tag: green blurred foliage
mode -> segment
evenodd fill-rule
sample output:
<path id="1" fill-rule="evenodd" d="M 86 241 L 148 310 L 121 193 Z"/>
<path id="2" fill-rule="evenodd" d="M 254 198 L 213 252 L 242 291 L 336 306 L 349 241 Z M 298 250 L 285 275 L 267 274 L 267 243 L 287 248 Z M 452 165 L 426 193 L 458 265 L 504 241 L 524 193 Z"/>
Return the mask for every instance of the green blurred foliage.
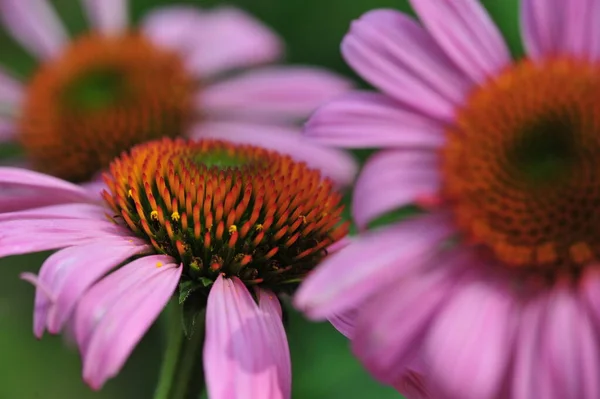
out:
<path id="1" fill-rule="evenodd" d="M 16 257 L 0 260 L 0 268 L 3 272 L 0 281 L 0 399 L 129 398 L 150 398 L 155 385 L 161 357 L 162 337 L 159 325 L 154 326 L 136 350 L 119 376 L 109 382 L 101 392 L 92 392 L 81 380 L 81 367 L 78 354 L 65 338 L 45 336 L 41 341 L 36 341 L 31 332 L 34 288 L 18 280 L 18 274 L 23 271 L 36 272 L 44 259 L 42 255 Z M 410 12 L 407 0 L 232 0 L 227 3 L 239 6 L 249 11 L 279 32 L 288 45 L 287 58 L 289 62 L 325 66 L 361 81 L 344 63 L 339 52 L 339 44 L 351 21 L 370 9 L 379 8 L 392 8 Z M 392 390 L 376 383 L 351 355 L 347 341 L 329 325 L 309 323 L 296 313 L 290 310 L 288 329 L 293 362 L 294 380 L 293 398 L 312 398 L 396 398 L 401 397 Z M 518 20 L 518 0 L 483 0 L 485 4 L 505 36 L 515 57 L 520 57 L 523 52 L 519 37 Z M 11 40 L 6 33 L 0 30 L 0 63 L 20 77 L 29 77 L 36 65 L 35 60 Z M 87 26 L 78 0 L 53 0 L 72 35 L 84 32 Z M 222 4 L 220 0 L 193 1 L 131 0 L 132 17 L 136 21 L 150 8 L 184 3 L 206 6 Z M 372 152 L 361 151 L 356 154 L 363 160 Z"/>

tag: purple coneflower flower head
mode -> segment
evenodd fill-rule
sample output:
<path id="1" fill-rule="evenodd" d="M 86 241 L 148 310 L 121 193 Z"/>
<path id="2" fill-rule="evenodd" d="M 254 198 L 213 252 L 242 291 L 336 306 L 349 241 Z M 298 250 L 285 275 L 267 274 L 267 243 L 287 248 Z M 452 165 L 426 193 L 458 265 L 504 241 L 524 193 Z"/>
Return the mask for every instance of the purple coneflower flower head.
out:
<path id="1" fill-rule="evenodd" d="M 521 0 L 521 26 L 527 57 L 513 61 L 503 39 L 481 4 L 474 0 L 410 0 L 421 22 L 394 10 L 374 10 L 354 22 L 341 47 L 346 61 L 381 93 L 357 92 L 322 106 L 308 123 L 307 134 L 318 141 L 349 147 L 386 147 L 368 161 L 355 186 L 353 217 L 364 231 L 372 221 L 395 209 L 415 204 L 422 211 L 408 220 L 364 232 L 348 246 L 328 259 L 307 280 L 296 295 L 296 305 L 317 320 L 354 307 L 357 314 L 352 339 L 353 351 L 380 381 L 396 385 L 415 361 L 422 365 L 430 397 L 472 399 L 505 398 L 600 398 L 600 341 L 600 225 L 600 118 L 600 1 L 557 1 Z"/>
<path id="2" fill-rule="evenodd" d="M 128 26 L 127 0 L 82 0 L 81 4 L 91 24 L 90 31 L 71 39 L 47 0 L 0 0 L 0 20 L 9 33 L 40 61 L 32 76 L 20 80 L 0 69 L 0 142 L 18 142 L 23 149 L 28 167 L 74 182 L 89 181 L 108 165 L 112 159 L 135 144 L 162 137 L 212 137 L 255 144 L 280 151 L 295 148 L 293 156 L 318 168 L 341 184 L 352 181 L 355 171 L 352 158 L 342 151 L 320 147 L 303 140 L 295 123 L 305 118 L 320 103 L 347 90 L 350 86 L 348 81 L 323 69 L 301 66 L 264 66 L 282 58 L 283 44 L 270 29 L 240 10 L 227 7 L 203 10 L 188 6 L 169 6 L 147 13 L 138 26 Z M 326 159 L 337 159 L 329 164 Z"/>
<path id="3" fill-rule="evenodd" d="M 348 225 L 341 223 L 341 194 L 333 191 L 333 182 L 286 155 L 256 147 L 213 140 L 190 141 L 165 139 L 136 146 L 113 161 L 104 176 L 103 206 L 84 188 L 54 177 L 23 169 L 0 168 L 0 185 L 15 189 L 25 189 L 62 199 L 59 204 L 0 214 L 0 256 L 60 249 L 45 261 L 38 275 L 25 274 L 24 278 L 36 284 L 34 332 L 38 338 L 46 331 L 57 334 L 69 323 L 83 358 L 83 378 L 97 390 L 121 368 L 132 350 L 176 291 L 182 304 L 205 312 L 206 335 L 203 354 L 208 392 L 212 398 L 289 398 L 291 386 L 290 361 L 278 294 L 290 294 L 307 273 L 327 254 L 327 248 L 346 235 Z"/>

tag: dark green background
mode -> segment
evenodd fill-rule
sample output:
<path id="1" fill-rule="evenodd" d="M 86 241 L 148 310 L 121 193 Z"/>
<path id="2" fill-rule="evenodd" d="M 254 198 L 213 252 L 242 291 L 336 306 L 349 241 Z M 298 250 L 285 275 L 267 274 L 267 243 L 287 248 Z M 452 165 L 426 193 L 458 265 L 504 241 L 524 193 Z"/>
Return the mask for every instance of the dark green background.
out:
<path id="1" fill-rule="evenodd" d="M 76 351 L 66 345 L 61 337 L 45 336 L 40 342 L 34 338 L 31 331 L 33 288 L 17 278 L 21 271 L 37 271 L 43 259 L 41 255 L 0 259 L 0 399 L 22 399 L 151 398 L 161 357 L 161 337 L 159 329 L 154 327 L 138 347 L 120 375 L 109 382 L 101 392 L 91 392 L 81 380 L 80 362 Z M 279 32 L 288 43 L 287 60 L 295 63 L 324 65 L 359 80 L 344 63 L 339 53 L 339 44 L 351 21 L 367 10 L 384 7 L 409 10 L 406 0 L 239 0 L 227 2 L 248 10 Z M 294 371 L 293 398 L 344 398 L 353 399 L 372 398 L 383 399 L 401 397 L 392 390 L 381 386 L 371 379 L 351 355 L 347 341 L 328 324 L 310 324 L 292 311 L 288 328 Z M 488 0 L 484 2 L 507 38 L 515 55 L 523 53 L 519 41 L 517 14 L 518 0 Z M 19 76 L 27 77 L 35 68 L 35 61 L 14 43 L 4 32 L 0 31 L 0 63 Z M 54 0 L 55 4 L 72 34 L 83 32 L 86 27 L 78 0 Z M 133 19 L 138 21 L 144 11 L 155 6 L 182 3 L 159 0 L 133 0 L 131 6 Z M 189 3 L 205 6 L 223 3 L 219 1 L 183 1 Z"/>

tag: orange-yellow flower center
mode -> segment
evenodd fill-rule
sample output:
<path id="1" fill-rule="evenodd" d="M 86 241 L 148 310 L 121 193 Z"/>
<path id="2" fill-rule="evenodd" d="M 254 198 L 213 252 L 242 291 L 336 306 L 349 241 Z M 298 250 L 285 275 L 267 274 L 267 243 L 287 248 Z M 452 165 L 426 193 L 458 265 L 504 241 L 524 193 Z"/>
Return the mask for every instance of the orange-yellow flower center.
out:
<path id="1" fill-rule="evenodd" d="M 182 61 L 177 55 L 156 46 L 139 34 L 132 33 L 117 37 L 92 34 L 80 37 L 71 43 L 59 57 L 42 64 L 30 81 L 20 121 L 20 140 L 34 168 L 71 181 L 85 181 L 108 165 L 112 159 L 123 151 L 138 143 L 165 136 L 173 137 L 181 135 L 190 123 L 193 116 L 192 105 L 193 81 L 184 68 Z"/>
<path id="2" fill-rule="evenodd" d="M 134 147 L 130 152 L 122 155 L 113 162 L 104 177 L 109 189 L 102 194 L 116 215 L 115 219 L 122 218 L 128 227 L 151 242 L 157 252 L 168 254 L 184 264 L 185 278 L 194 281 L 212 281 L 221 273 L 230 276 L 237 276 L 247 284 L 264 284 L 270 287 L 292 286 L 300 280 L 325 256 L 327 247 L 347 233 L 347 225 L 341 223 L 341 195 L 334 192 L 330 181 L 321 177 L 318 171 L 309 169 L 305 164 L 293 161 L 290 157 L 256 147 L 236 145 L 214 140 L 191 141 L 163 139 Z"/>
<path id="3" fill-rule="evenodd" d="M 586 264 L 600 259 L 600 65 L 567 59 L 554 59 L 539 63 L 524 61 L 516 64 L 472 93 L 466 104 L 458 113 L 456 125 L 449 129 L 449 139 L 443 151 L 444 194 L 453 207 L 458 225 L 476 243 L 488 249 L 503 263 L 526 270 L 551 271 L 561 270 L 576 271 Z"/>

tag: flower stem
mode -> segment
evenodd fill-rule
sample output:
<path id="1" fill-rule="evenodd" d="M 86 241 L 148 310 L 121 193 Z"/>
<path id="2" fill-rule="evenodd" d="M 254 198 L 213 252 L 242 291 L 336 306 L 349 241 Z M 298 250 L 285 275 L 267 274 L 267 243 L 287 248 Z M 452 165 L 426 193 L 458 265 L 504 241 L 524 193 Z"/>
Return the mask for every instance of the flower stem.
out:
<path id="1" fill-rule="evenodd" d="M 204 316 L 198 318 L 201 324 L 190 338 L 185 336 L 182 325 L 181 307 L 176 301 L 170 301 L 167 318 L 167 342 L 157 388 L 153 399 L 198 399 L 203 391 L 205 386 L 204 381 L 202 347 L 204 339 Z"/>

